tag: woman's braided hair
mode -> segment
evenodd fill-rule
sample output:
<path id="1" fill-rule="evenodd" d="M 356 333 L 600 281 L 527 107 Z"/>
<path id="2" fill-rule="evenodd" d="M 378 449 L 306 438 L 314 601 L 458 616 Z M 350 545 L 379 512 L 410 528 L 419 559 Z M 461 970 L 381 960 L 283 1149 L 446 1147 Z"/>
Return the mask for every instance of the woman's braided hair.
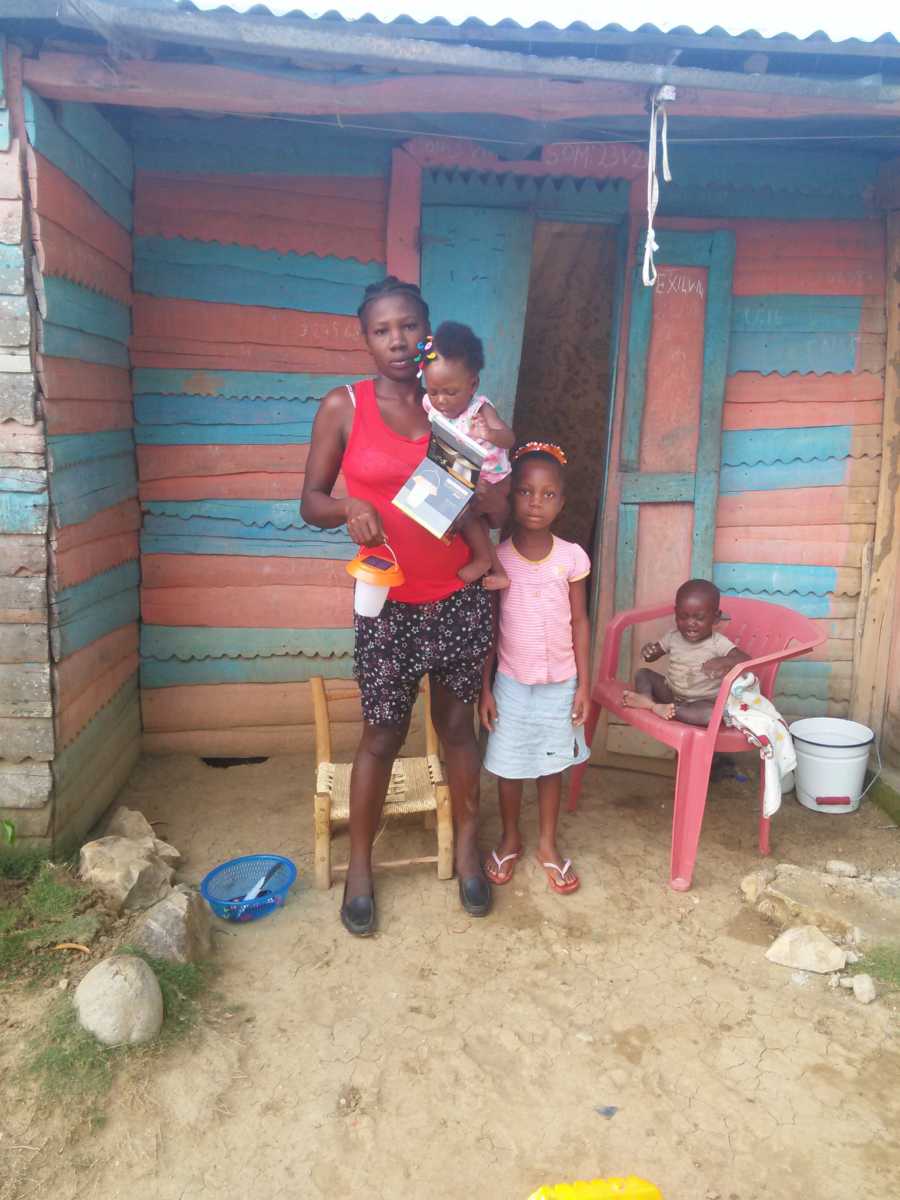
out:
<path id="1" fill-rule="evenodd" d="M 377 300 L 393 295 L 405 296 L 411 298 L 419 305 L 426 328 L 429 323 L 429 309 L 417 285 L 402 281 L 395 276 L 390 275 L 377 282 L 368 285 L 365 290 L 362 302 L 356 311 L 361 324 L 365 328 L 365 311 L 368 305 Z"/>

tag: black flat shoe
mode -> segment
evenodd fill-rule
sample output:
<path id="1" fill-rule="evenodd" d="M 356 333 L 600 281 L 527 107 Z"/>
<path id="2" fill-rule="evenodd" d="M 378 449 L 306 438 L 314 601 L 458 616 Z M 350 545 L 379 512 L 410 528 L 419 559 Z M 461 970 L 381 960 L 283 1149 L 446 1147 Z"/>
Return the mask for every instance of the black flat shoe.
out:
<path id="1" fill-rule="evenodd" d="M 487 915 L 492 905 L 492 890 L 490 884 L 483 874 L 479 874 L 464 878 L 460 877 L 458 882 L 460 902 L 465 911 L 474 917 L 483 917 Z"/>
<path id="2" fill-rule="evenodd" d="M 376 915 L 374 895 L 360 896 L 354 898 L 348 902 L 346 896 L 346 884 L 345 886 L 340 913 L 342 923 L 347 931 L 354 936 L 361 937 L 371 936 L 374 930 Z"/>

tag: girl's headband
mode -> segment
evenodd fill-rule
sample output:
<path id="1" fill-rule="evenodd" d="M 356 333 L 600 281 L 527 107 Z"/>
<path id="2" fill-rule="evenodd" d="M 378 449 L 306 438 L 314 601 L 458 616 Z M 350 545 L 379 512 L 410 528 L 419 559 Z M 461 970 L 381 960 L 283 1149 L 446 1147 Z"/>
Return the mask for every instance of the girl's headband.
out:
<path id="1" fill-rule="evenodd" d="M 439 356 L 433 347 L 433 339 L 430 334 L 426 339 L 417 343 L 417 347 L 418 353 L 414 356 L 413 360 L 418 366 L 418 377 L 421 378 L 423 374 L 424 368 L 428 362 L 435 360 Z"/>
<path id="2" fill-rule="evenodd" d="M 566 466 L 568 462 L 565 452 L 556 444 L 538 441 L 531 441 L 524 444 L 515 450 L 511 457 L 514 462 L 530 454 L 537 453 L 544 453 L 549 455 L 553 458 L 562 466 Z"/>

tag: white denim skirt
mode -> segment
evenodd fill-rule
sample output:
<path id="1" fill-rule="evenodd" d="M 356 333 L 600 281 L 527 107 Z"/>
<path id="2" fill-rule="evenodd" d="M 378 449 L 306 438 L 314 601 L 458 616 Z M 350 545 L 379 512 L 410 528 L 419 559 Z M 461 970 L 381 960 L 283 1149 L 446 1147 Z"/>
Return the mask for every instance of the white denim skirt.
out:
<path id="1" fill-rule="evenodd" d="M 575 727 L 572 722 L 572 709 L 577 680 L 527 686 L 498 671 L 493 690 L 498 713 L 494 731 L 488 737 L 484 766 L 491 774 L 508 779 L 534 779 L 557 773 L 585 761 L 589 755 L 582 726 Z"/>

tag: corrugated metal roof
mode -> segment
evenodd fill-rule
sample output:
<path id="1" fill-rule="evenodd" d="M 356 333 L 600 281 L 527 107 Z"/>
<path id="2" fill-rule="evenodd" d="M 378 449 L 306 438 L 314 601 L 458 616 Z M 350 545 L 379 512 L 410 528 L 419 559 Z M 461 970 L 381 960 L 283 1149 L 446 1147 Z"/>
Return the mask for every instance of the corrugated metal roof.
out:
<path id="1" fill-rule="evenodd" d="M 405 18 L 420 24 L 463 25 L 470 22 L 491 28 L 507 23 L 527 30 L 543 24 L 562 31 L 576 25 L 594 32 L 609 31 L 679 33 L 691 35 L 722 34 L 734 37 L 820 39 L 836 43 L 849 41 L 874 42 L 886 38 L 900 40 L 900 7 L 877 0 L 856 0 L 855 4 L 824 5 L 818 0 L 747 0 L 742 5 L 721 0 L 678 0 L 674 9 L 658 0 L 533 0 L 481 0 L 478 4 L 456 0 L 341 0 L 336 4 L 322 5 L 286 0 L 180 0 L 182 6 L 207 11 L 225 10 L 240 14 L 305 17 L 316 20 L 327 18 L 354 21 L 369 18 L 386 25 Z"/>

